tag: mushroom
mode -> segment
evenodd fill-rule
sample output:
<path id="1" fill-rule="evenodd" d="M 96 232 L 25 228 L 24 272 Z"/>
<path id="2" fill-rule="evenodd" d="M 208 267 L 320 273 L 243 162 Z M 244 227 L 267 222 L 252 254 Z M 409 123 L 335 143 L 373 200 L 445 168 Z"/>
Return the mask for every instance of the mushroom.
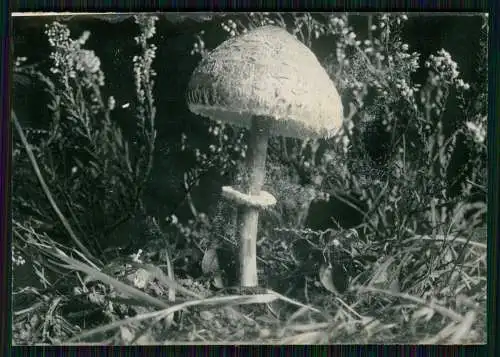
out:
<path id="1" fill-rule="evenodd" d="M 304 139 L 309 138 L 332 137 L 342 127 L 343 109 L 340 97 L 332 81 L 311 50 L 283 28 L 272 26 L 263 26 L 225 41 L 203 58 L 193 73 L 189 83 L 186 97 L 189 108 L 193 113 L 232 125 L 249 129 L 249 140 L 247 148 L 247 172 L 243 172 L 244 181 L 242 193 L 232 186 L 222 187 L 222 196 L 239 205 L 238 218 L 240 245 L 240 286 L 245 287 L 258 287 L 256 246 L 259 210 L 274 205 L 277 201 L 270 193 L 261 190 L 265 179 L 265 168 L 268 140 L 271 135 Z"/>

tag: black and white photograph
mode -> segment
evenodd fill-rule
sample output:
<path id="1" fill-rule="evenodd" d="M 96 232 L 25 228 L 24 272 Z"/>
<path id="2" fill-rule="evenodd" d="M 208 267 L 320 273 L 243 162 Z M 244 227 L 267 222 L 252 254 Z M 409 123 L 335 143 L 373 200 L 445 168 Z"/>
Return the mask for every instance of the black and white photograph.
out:
<path id="1" fill-rule="evenodd" d="M 12 13 L 12 204 L 12 345 L 224 345 L 427 344 L 479 345 L 486 343 L 487 239 L 488 15 L 484 13 L 280 12 L 32 13 Z"/>

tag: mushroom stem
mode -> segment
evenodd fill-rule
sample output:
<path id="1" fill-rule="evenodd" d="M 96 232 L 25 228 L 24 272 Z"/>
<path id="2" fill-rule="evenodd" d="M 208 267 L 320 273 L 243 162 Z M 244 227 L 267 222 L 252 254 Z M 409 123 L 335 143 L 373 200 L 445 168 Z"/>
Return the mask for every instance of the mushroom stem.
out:
<path id="1" fill-rule="evenodd" d="M 251 125 L 247 153 L 247 171 L 244 176 L 244 189 L 250 195 L 259 195 L 265 179 L 265 166 L 269 134 L 269 122 L 265 118 L 257 117 L 253 117 Z M 238 213 L 239 217 L 240 253 L 240 285 L 243 287 L 256 287 L 258 284 L 256 246 L 257 237 L 259 212 L 258 208 L 241 206 Z"/>

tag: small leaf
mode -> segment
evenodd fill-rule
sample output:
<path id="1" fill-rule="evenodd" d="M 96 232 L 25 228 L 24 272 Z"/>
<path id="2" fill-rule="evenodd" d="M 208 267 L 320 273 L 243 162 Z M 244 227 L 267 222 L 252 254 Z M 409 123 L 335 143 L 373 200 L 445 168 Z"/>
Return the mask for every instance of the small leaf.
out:
<path id="1" fill-rule="evenodd" d="M 217 253 L 215 249 L 208 249 L 205 253 L 201 263 L 202 270 L 204 274 L 207 274 L 215 272 L 219 270 L 220 270 L 217 254 Z"/>
<path id="2" fill-rule="evenodd" d="M 337 290 L 333 284 L 333 280 L 332 267 L 328 265 L 324 264 L 322 264 L 320 268 L 320 272 L 319 275 L 320 281 L 325 288 L 329 291 L 333 293 L 338 294 Z"/>
<path id="3" fill-rule="evenodd" d="M 429 307 L 425 306 L 420 309 L 416 311 L 412 314 L 412 319 L 416 321 L 417 320 L 421 318 L 422 318 L 427 322 L 434 316 L 435 312 L 435 310 Z"/>
<path id="4" fill-rule="evenodd" d="M 213 281 L 213 283 L 216 288 L 220 289 L 224 288 L 224 283 L 222 277 L 223 276 L 219 273 L 218 273 L 214 276 Z"/>

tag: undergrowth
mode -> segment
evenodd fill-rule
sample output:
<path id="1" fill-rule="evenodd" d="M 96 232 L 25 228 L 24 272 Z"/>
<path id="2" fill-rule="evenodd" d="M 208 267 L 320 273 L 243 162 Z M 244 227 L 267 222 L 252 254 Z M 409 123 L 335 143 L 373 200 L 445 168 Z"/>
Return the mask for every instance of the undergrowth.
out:
<path id="1" fill-rule="evenodd" d="M 128 138 L 116 123 L 114 97 L 104 98 L 105 77 L 95 52 L 84 48 L 89 32 L 73 40 L 67 26 L 54 21 L 45 31 L 52 50 L 50 72 L 27 64 L 27 58 L 18 58 L 15 68 L 17 78 L 27 77 L 44 85 L 49 95 L 52 122 L 44 129 L 22 128 L 13 111 L 16 134 L 14 145 L 13 265 L 31 267 L 40 281 L 39 286 L 18 286 L 14 270 L 13 343 L 18 344 L 104 343 L 111 344 L 240 343 L 485 343 L 486 269 L 486 72 L 487 25 L 483 27 L 482 47 L 474 83 L 465 83 L 452 56 L 444 49 L 422 61 L 418 52 L 411 50 L 401 34 L 408 16 L 399 14 L 364 15 L 370 29 L 367 38 L 358 38 L 346 15 L 252 13 L 215 19 L 231 38 L 266 23 L 284 27 L 312 49 L 317 39 L 328 38 L 335 47 L 322 61 L 346 104 L 346 119 L 342 133 L 332 140 L 298 140 L 275 138 L 270 143 L 266 189 L 278 199 L 276 207 L 263 213 L 258 238 L 259 273 L 262 289 L 252 294 L 234 288 L 237 250 L 235 210 L 222 200 L 208 212 L 200 212 L 190 190 L 203 184 L 203 175 L 216 167 L 222 180 L 234 181 L 246 150 L 245 133 L 216 122 L 208 124 L 209 145 L 197 148 L 186 132 L 180 138 L 182 152 L 192 154 L 194 165 L 184 175 L 183 185 L 192 218 L 181 221 L 176 215 L 145 218 L 142 247 L 132 255 L 104 244 L 120 225 L 147 211 L 141 196 L 151 174 L 156 139 L 153 60 L 156 18 L 141 16 L 135 18 L 140 32 L 135 40 L 139 51 L 134 58 L 136 133 Z M 322 202 L 341 204 L 358 213 L 360 220 L 350 225 L 331 214 L 326 228 L 310 229 L 308 219 L 311 206 Z M 206 55 L 204 31 L 196 36 L 191 55 Z M 460 110 L 452 125 L 443 121 L 452 98 Z M 458 150 L 467 150 L 470 159 L 457 170 L 451 164 Z M 423 63 L 428 76 L 423 83 L 415 83 L 415 74 Z M 373 144 L 385 143 L 383 156 L 374 154 Z"/>

